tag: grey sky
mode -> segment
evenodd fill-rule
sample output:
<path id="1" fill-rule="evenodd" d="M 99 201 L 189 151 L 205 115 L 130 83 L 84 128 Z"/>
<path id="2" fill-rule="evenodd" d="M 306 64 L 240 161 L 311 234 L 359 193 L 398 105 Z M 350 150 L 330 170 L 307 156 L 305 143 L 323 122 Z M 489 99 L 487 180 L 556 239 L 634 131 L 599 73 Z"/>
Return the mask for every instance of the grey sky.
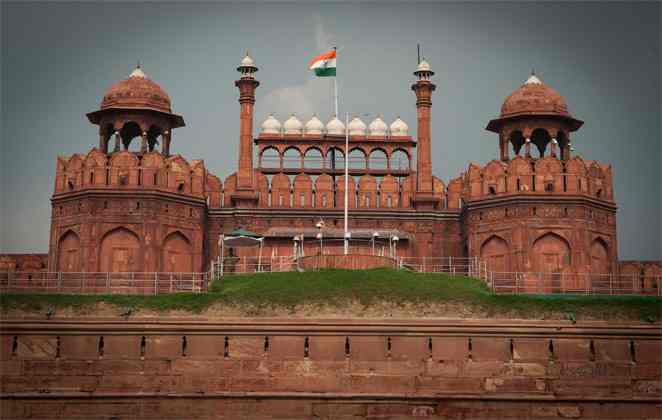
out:
<path id="1" fill-rule="evenodd" d="M 330 81 L 313 78 L 306 65 L 310 57 L 336 43 L 339 47 L 340 112 L 383 114 L 388 123 L 400 114 L 415 134 L 414 96 L 410 89 L 418 42 L 436 74 L 437 90 L 433 99 L 433 172 L 446 181 L 464 171 L 471 160 L 483 164 L 497 156 L 497 136 L 484 130 L 487 121 L 498 114 L 503 99 L 526 79 L 531 68 L 566 98 L 571 112 L 587 124 L 573 136 L 573 145 L 583 157 L 613 164 L 618 214 L 619 256 L 623 259 L 662 259 L 661 26 L 661 3 L 429 3 L 253 4 L 99 3 L 1 3 L 2 11 L 1 252 L 46 251 L 56 156 L 87 152 L 98 143 L 97 128 L 89 124 L 83 114 L 98 108 L 103 92 L 113 83 L 127 76 L 139 58 L 145 72 L 171 95 L 174 112 L 184 115 L 187 126 L 174 132 L 172 150 L 188 159 L 203 158 L 210 171 L 224 178 L 235 169 L 238 150 L 238 111 L 235 67 L 247 48 L 260 68 L 256 108 L 257 124 L 271 111 L 282 120 L 292 111 L 305 120 L 315 111 L 326 121 L 332 112 Z"/>

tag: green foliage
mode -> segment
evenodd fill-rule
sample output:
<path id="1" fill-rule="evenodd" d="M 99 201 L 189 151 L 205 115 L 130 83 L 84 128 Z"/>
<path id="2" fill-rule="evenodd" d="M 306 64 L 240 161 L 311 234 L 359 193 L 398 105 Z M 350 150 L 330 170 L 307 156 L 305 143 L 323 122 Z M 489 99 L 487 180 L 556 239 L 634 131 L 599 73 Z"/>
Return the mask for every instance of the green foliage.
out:
<path id="1" fill-rule="evenodd" d="M 198 313 L 215 303 L 235 304 L 249 308 L 272 307 L 292 308 L 301 304 L 322 304 L 336 306 L 341 313 L 345 304 L 350 301 L 357 301 L 366 306 L 384 302 L 399 304 L 416 303 L 451 303 L 465 305 L 468 309 L 494 317 L 544 318 L 550 314 L 570 314 L 572 319 L 586 317 L 602 319 L 635 319 L 658 322 L 662 313 L 662 300 L 656 297 L 634 296 L 535 295 L 492 295 L 484 283 L 480 280 L 437 273 L 419 274 L 402 270 L 377 269 L 373 270 L 325 270 L 314 272 L 292 272 L 237 275 L 214 281 L 206 294 L 183 293 L 153 296 L 101 295 L 0 294 L 0 306 L 5 309 L 12 308 L 42 311 L 49 307 L 61 308 L 66 307 L 82 310 L 99 302 L 104 302 L 125 310 L 130 307 L 132 311 L 143 309 L 163 311 L 170 310 L 182 310 Z"/>

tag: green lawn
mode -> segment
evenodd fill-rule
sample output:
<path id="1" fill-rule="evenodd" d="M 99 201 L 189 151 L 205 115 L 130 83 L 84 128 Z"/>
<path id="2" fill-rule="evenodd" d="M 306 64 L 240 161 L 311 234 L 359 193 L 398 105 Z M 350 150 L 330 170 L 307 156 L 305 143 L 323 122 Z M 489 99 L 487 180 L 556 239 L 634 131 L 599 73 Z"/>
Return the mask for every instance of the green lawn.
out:
<path id="1" fill-rule="evenodd" d="M 559 313 L 579 319 L 585 316 L 593 318 L 659 321 L 662 314 L 662 300 L 656 297 L 622 296 L 608 296 L 492 295 L 480 280 L 464 277 L 453 277 L 443 274 L 419 274 L 401 270 L 377 269 L 364 271 L 328 270 L 316 272 L 304 272 L 268 273 L 227 277 L 223 282 L 215 282 L 208 294 L 187 293 L 153 296 L 10 294 L 0 295 L 0 305 L 4 310 L 13 309 L 44 311 L 50 307 L 84 309 L 100 302 L 134 310 L 145 309 L 164 311 L 171 310 L 183 310 L 198 313 L 216 303 L 253 307 L 275 307 L 292 308 L 302 304 L 319 304 L 338 308 L 341 315 L 344 304 L 351 301 L 367 306 L 383 302 L 395 303 L 396 305 L 449 303 L 465 305 L 491 317 L 501 316 L 531 318 L 551 313 Z"/>

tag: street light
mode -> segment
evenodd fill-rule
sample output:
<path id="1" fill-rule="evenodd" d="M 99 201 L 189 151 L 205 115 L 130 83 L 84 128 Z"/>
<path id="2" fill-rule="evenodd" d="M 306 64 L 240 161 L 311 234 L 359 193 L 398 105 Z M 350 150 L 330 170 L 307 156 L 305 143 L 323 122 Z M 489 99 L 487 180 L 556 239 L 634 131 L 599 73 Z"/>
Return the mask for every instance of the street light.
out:
<path id="1" fill-rule="evenodd" d="M 324 221 L 321 218 L 316 224 L 316 226 L 318 230 L 316 237 L 320 242 L 320 255 L 323 255 L 323 238 L 322 229 L 323 229 L 325 225 Z"/>
<path id="2" fill-rule="evenodd" d="M 374 257 L 375 253 L 375 243 L 376 239 L 379 235 L 379 233 L 375 231 L 372 235 L 372 254 Z"/>

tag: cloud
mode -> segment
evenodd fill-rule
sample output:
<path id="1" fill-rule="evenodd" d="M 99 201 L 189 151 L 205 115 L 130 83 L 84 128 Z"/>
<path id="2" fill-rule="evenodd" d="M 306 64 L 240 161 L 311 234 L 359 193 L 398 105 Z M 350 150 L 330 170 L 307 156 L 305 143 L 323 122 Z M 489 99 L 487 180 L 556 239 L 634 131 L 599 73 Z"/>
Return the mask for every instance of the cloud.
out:
<path id="1" fill-rule="evenodd" d="M 307 80 L 301 84 L 282 87 L 269 91 L 261 102 L 260 108 L 264 111 L 263 118 L 269 113 L 275 113 L 279 119 L 283 120 L 292 113 L 307 116 L 317 112 L 323 120 L 333 113 L 333 78 L 316 78 L 311 74 Z M 320 53 L 333 46 L 334 35 L 326 31 L 321 15 L 317 13 L 313 15 L 316 49 L 315 53 Z"/>

